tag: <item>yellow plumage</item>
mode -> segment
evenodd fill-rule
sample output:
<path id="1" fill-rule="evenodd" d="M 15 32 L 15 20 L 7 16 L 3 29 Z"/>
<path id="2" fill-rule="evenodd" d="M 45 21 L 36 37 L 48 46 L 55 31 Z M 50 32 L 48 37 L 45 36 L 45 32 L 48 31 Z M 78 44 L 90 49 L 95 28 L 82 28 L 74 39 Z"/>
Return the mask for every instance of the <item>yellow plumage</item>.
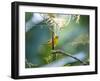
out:
<path id="1" fill-rule="evenodd" d="M 58 42 L 58 36 L 54 36 L 54 46 L 56 46 Z M 52 39 L 47 42 L 48 45 L 52 45 Z"/>

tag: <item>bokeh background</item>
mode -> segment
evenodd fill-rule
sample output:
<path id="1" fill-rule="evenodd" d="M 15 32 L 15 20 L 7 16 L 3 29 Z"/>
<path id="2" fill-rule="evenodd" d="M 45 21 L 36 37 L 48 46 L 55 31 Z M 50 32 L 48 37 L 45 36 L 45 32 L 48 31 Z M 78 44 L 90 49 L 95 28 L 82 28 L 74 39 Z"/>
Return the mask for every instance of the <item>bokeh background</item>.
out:
<path id="1" fill-rule="evenodd" d="M 64 52 L 76 57 L 86 63 L 86 65 L 89 65 L 89 17 L 88 15 L 72 14 L 66 14 L 48 13 L 38 13 L 26 12 L 25 15 L 25 24 L 26 28 L 25 37 L 25 67 L 27 68 L 44 67 L 51 67 L 74 66 L 78 66 L 83 65 L 83 64 L 76 60 L 68 56 L 61 54 L 56 54 L 56 58 L 54 61 L 54 57 L 52 53 L 51 54 L 52 48 L 51 46 L 47 44 L 47 41 L 51 39 L 52 37 L 52 33 L 49 28 L 51 27 L 51 25 L 55 27 L 54 31 L 57 36 L 59 37 L 58 42 L 59 43 L 55 46 L 55 50 L 61 49 L 60 50 L 64 51 Z M 55 23 L 56 22 L 58 25 L 55 25 Z M 51 20 L 54 19 L 55 22 Z M 56 21 L 55 20 L 56 18 Z"/>

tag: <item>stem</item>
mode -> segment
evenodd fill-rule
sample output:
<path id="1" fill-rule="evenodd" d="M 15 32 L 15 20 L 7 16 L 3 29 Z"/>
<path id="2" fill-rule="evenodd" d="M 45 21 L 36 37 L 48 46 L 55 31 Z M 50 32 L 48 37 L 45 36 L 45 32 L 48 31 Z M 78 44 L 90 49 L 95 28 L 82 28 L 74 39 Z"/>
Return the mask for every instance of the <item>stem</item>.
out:
<path id="1" fill-rule="evenodd" d="M 52 32 L 52 49 L 53 51 L 55 47 L 54 46 L 54 32 Z M 53 57 L 53 61 L 56 60 L 56 54 L 54 54 Z"/>
<path id="2" fill-rule="evenodd" d="M 54 50 L 54 32 L 52 32 L 52 50 Z"/>
<path id="3" fill-rule="evenodd" d="M 57 54 L 55 53 L 60 54 L 58 53 L 63 54 L 72 58 L 78 61 L 84 65 L 88 65 L 82 61 L 76 57 L 75 57 L 70 54 L 63 52 L 65 51 L 58 50 L 54 50 L 53 49 L 52 54 Z"/>

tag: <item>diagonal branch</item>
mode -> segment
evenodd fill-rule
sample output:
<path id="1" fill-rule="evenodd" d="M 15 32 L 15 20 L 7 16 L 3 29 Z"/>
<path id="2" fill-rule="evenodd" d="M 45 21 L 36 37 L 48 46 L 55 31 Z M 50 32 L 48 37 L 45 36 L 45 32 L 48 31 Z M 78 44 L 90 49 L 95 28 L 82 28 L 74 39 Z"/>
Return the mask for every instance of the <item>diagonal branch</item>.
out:
<path id="1" fill-rule="evenodd" d="M 52 53 L 53 54 L 59 53 L 70 57 L 78 61 L 84 65 L 86 65 L 88 64 L 84 62 L 76 57 L 75 57 L 68 53 L 63 52 L 65 51 L 59 50 L 53 50 Z"/>

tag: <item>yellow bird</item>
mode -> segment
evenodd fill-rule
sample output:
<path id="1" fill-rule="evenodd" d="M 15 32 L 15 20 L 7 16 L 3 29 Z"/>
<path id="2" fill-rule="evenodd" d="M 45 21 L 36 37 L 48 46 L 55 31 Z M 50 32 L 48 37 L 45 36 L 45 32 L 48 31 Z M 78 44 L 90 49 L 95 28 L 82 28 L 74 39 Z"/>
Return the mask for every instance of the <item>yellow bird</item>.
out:
<path id="1" fill-rule="evenodd" d="M 58 43 L 58 42 L 59 37 L 58 36 L 54 36 L 54 45 L 55 47 Z M 48 41 L 47 44 L 52 46 L 52 39 Z"/>

